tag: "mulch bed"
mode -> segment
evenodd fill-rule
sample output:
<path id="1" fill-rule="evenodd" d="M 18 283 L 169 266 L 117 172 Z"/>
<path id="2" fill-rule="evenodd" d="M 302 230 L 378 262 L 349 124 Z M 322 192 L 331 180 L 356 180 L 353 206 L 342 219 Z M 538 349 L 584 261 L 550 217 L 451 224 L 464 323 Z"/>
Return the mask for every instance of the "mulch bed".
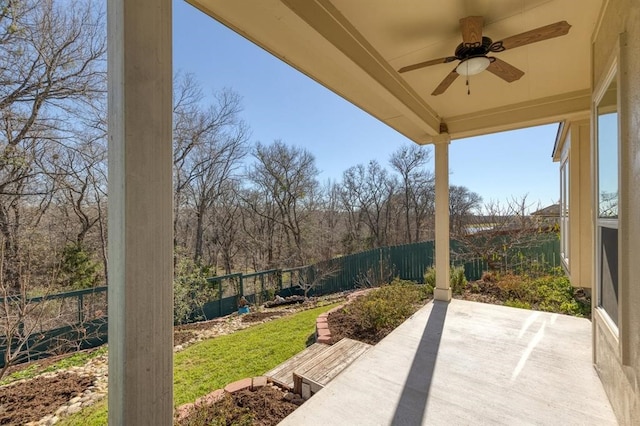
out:
<path id="1" fill-rule="evenodd" d="M 267 386 L 254 390 L 247 389 L 230 394 L 225 394 L 221 400 L 209 406 L 203 407 L 196 411 L 192 412 L 189 416 L 174 423 L 179 426 L 213 425 L 235 425 L 268 426 L 276 425 L 299 406 L 287 399 L 292 399 L 291 394 L 275 386 Z M 295 401 L 302 401 L 298 397 Z"/>
<path id="2" fill-rule="evenodd" d="M 95 377 L 82 376 L 72 373 L 62 373 L 52 377 L 40 377 L 27 381 L 14 384 L 0 388 L 0 425 L 17 425 L 39 420 L 48 413 L 53 413 L 58 408 L 72 398 L 81 394 L 94 383 Z"/>
<path id="3" fill-rule="evenodd" d="M 336 343 L 343 338 L 348 338 L 370 344 L 374 345 L 384 338 L 390 331 L 376 333 L 374 330 L 366 330 L 357 325 L 353 316 L 340 309 L 328 315 L 328 322 L 331 335 L 332 343 Z"/>
<path id="4" fill-rule="evenodd" d="M 11 424 L 22 424 L 39 420 L 48 414 L 53 414 L 58 408 L 67 403 L 73 397 L 81 394 L 94 383 L 95 377 L 83 377 L 73 373 L 64 372 L 52 377 L 40 377 L 0 387 L 0 425 Z M 238 393 L 234 398 L 239 398 L 240 403 L 249 408 L 256 416 L 255 425 L 275 425 L 298 406 L 286 400 L 282 400 L 282 391 L 275 392 L 268 387 L 258 393 L 247 394 L 248 391 Z M 214 319 L 214 320 L 178 326 L 174 327 L 174 345 L 182 344 L 196 337 L 198 331 L 210 329 L 214 323 L 224 322 L 228 319 Z M 10 367 L 6 374 L 35 366 L 36 371 L 42 371 L 51 364 L 74 354 L 66 354 Z M 268 319 L 283 316 L 294 312 L 290 310 L 284 311 L 275 310 L 268 312 L 252 312 L 241 317 L 241 322 L 246 323 L 258 322 Z M 87 350 L 91 353 L 99 348 Z M 332 298 L 339 299 L 340 295 Z M 255 402 L 249 401 L 255 398 Z"/>
<path id="5" fill-rule="evenodd" d="M 252 313 L 242 315 L 241 318 L 242 322 L 258 322 L 268 318 L 277 318 L 283 316 L 283 313 L 278 311 L 273 311 L 269 312 L 250 312 Z"/>

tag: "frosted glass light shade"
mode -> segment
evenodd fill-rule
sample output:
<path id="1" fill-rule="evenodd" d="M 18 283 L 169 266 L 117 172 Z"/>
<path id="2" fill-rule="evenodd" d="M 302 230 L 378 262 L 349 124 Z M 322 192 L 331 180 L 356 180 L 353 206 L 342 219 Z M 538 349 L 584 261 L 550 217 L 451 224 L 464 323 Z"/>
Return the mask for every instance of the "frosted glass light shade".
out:
<path id="1" fill-rule="evenodd" d="M 469 58 L 463 61 L 456 67 L 456 71 L 459 75 L 466 76 L 474 75 L 479 73 L 485 70 L 489 66 L 491 62 L 488 58 L 483 56 Z"/>

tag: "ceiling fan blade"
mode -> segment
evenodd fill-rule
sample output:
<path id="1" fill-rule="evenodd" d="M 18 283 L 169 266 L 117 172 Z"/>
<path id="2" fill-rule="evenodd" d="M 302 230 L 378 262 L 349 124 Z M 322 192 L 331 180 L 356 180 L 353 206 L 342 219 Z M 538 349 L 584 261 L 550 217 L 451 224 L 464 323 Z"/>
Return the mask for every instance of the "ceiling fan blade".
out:
<path id="1" fill-rule="evenodd" d="M 445 92 L 453 82 L 459 75 L 454 68 L 436 88 L 432 93 L 431 96 L 436 96 L 441 94 Z"/>
<path id="2" fill-rule="evenodd" d="M 491 58 L 495 60 L 492 61 L 486 70 L 508 82 L 512 82 L 517 80 L 521 78 L 524 74 L 524 72 L 517 68 L 497 58 Z"/>
<path id="3" fill-rule="evenodd" d="M 458 58 L 452 57 L 443 57 L 445 58 L 440 58 L 432 60 L 422 62 L 407 66 L 404 67 L 398 70 L 399 73 L 402 73 L 422 68 L 443 63 L 447 63 L 457 59 Z"/>
<path id="4" fill-rule="evenodd" d="M 506 49 L 511 49 L 533 43 L 561 36 L 566 35 L 571 27 L 572 26 L 565 21 L 561 21 L 555 23 L 508 37 L 493 44 L 501 44 Z"/>
<path id="5" fill-rule="evenodd" d="M 468 16 L 470 17 L 463 18 L 459 20 L 464 45 L 480 45 L 482 42 L 482 32 L 483 24 L 484 20 L 482 16 Z"/>

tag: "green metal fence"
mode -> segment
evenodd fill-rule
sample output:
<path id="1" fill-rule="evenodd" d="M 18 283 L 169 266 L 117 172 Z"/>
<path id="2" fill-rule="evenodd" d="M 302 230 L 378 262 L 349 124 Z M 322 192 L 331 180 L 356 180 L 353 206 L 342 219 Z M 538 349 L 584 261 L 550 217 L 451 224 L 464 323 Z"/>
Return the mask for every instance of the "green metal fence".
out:
<path id="1" fill-rule="evenodd" d="M 247 274 L 236 274 L 209 278 L 210 282 L 221 285 L 219 293 L 223 295 L 219 300 L 210 302 L 206 315 L 208 319 L 229 314 L 236 310 L 239 297 L 243 294 L 251 303 L 260 304 L 277 294 L 284 296 L 303 293 L 304 284 L 316 283 L 307 293 L 311 296 L 330 294 L 362 287 L 368 287 L 391 281 L 395 277 L 422 283 L 426 269 L 434 266 L 435 246 L 433 240 L 411 244 L 379 248 L 349 255 L 307 266 L 284 269 L 277 269 Z M 559 240 L 556 234 L 542 234 L 531 236 L 516 247 L 506 248 L 500 253 L 500 269 L 518 272 L 560 266 Z M 469 259 L 469 252 L 466 245 L 459 241 L 451 240 L 451 260 L 453 266 L 464 266 L 466 278 L 470 281 L 481 279 L 482 273 L 490 269 L 486 259 Z M 235 294 L 231 288 L 221 284 L 230 280 L 235 280 Z M 509 247 L 506 241 L 497 241 L 498 246 Z M 473 245 L 473 240 L 466 243 Z"/>
<path id="2" fill-rule="evenodd" d="M 207 302 L 193 318 L 211 319 L 231 314 L 237 310 L 239 297 L 244 295 L 250 303 L 259 305 L 273 298 L 275 294 L 286 296 L 303 293 L 304 283 L 314 286 L 308 290 L 308 295 L 315 296 L 378 285 L 391 281 L 394 277 L 423 283 L 425 269 L 434 266 L 434 241 L 417 243 L 374 249 L 306 266 L 284 269 L 275 269 L 246 274 L 239 273 L 208 278 L 210 284 L 217 287 L 218 298 Z M 3 364 L 8 342 L 12 340 L 12 350 L 16 349 L 16 338 L 20 338 L 19 332 L 29 331 L 22 360 L 28 361 L 49 355 L 62 347 L 61 342 L 81 349 L 97 346 L 107 342 L 107 286 L 93 289 L 82 290 L 27 299 L 24 303 L 19 297 L 0 298 L 0 307 L 6 323 L 20 319 L 21 324 L 11 340 L 5 335 L 0 337 L 0 368 Z M 500 255 L 500 268 L 517 272 L 560 266 L 559 238 L 554 234 L 535 235 L 519 248 L 505 249 Z M 466 276 L 469 281 L 480 279 L 483 272 L 490 269 L 485 259 L 470 259 L 464 244 L 458 241 L 451 241 L 451 259 L 454 266 L 464 266 Z M 22 306 L 40 306 L 41 310 L 33 310 L 31 315 L 25 316 L 16 311 Z"/>
<path id="3" fill-rule="evenodd" d="M 5 365 L 8 347 L 15 358 L 10 361 L 15 364 L 41 358 L 55 354 L 98 346 L 107 342 L 107 287 L 95 288 L 29 298 L 11 296 L 0 299 L 0 334 L 0 367 Z"/>

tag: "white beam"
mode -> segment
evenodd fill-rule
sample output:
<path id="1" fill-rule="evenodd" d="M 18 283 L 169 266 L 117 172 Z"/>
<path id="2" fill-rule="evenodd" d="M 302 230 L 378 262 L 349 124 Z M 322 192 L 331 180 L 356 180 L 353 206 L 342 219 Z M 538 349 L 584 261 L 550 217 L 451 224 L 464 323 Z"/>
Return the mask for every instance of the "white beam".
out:
<path id="1" fill-rule="evenodd" d="M 453 139 L 457 139 L 488 134 L 557 122 L 570 119 L 576 120 L 588 116 L 591 106 L 591 91 L 588 89 L 534 100 L 462 115 L 442 118 L 447 125 L 448 131 Z"/>
<path id="2" fill-rule="evenodd" d="M 109 142 L 109 267 L 109 425 L 171 425 L 173 416 L 172 323 L 173 300 L 172 289 L 173 267 L 172 200 L 172 0 L 108 0 Z"/>
<path id="3" fill-rule="evenodd" d="M 440 134 L 434 139 L 435 149 L 435 193 L 436 191 L 435 208 L 436 212 L 435 223 L 436 279 L 436 287 L 434 291 L 434 297 L 436 300 L 451 301 L 451 292 L 449 280 L 450 259 L 449 206 L 449 167 L 448 150 L 451 138 L 448 134 Z"/>

